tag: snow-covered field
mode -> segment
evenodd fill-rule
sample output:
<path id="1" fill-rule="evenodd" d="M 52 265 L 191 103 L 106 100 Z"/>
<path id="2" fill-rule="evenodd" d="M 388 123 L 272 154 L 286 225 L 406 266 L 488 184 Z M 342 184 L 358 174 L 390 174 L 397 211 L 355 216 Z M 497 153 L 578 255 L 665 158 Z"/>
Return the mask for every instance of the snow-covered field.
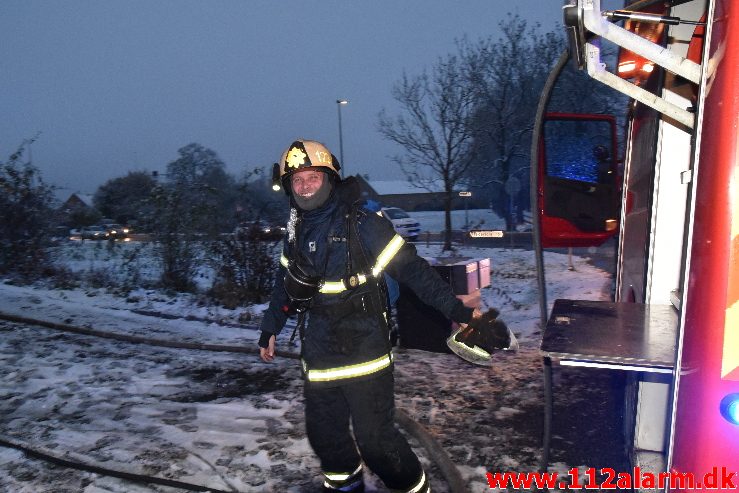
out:
<path id="1" fill-rule="evenodd" d="M 319 467 L 304 436 L 300 374 L 297 361 L 286 356 L 266 365 L 254 354 L 176 349 L 117 341 L 0 321 L 0 439 L 64 457 L 129 472 L 154 475 L 228 491 L 253 492 L 309 492 L 319 487 Z M 491 257 L 492 286 L 481 290 L 482 306 L 498 308 L 519 339 L 521 350 L 516 354 L 500 353 L 490 368 L 470 365 L 453 355 L 405 349 L 396 349 L 396 405 L 425 427 L 445 449 L 467 483 L 469 492 L 490 491 L 484 474 L 489 471 L 534 471 L 539 459 L 542 404 L 541 361 L 538 351 L 540 332 L 534 257 L 531 251 L 464 247 L 455 253 L 463 258 Z M 0 284 L 0 312 L 100 330 L 160 339 L 254 348 L 258 333 L 255 329 L 263 305 L 227 310 L 194 295 L 169 296 L 152 289 L 135 289 L 120 298 L 103 287 L 60 290 Z M 0 447 L 0 492 L 126 492 L 181 491 L 163 486 L 143 485 L 42 463 L 12 448 Z M 545 257 L 550 302 L 557 298 L 607 299 L 611 276 L 577 256 L 570 271 L 567 256 L 548 252 Z M 89 272 L 90 276 L 154 276 L 151 263 L 140 251 L 136 259 L 124 257 L 129 245 L 118 250 L 92 244 L 77 249 L 68 264 L 75 270 Z M 434 492 L 448 491 L 438 470 L 431 467 L 424 449 L 412 442 L 430 472 Z M 299 349 L 288 342 L 291 330 L 285 330 L 278 341 L 279 352 L 296 354 Z M 439 246 L 418 246 L 423 256 L 439 256 Z M 368 477 L 368 491 L 386 491 L 374 477 Z M 553 466 L 562 471 L 587 464 L 561 462 Z"/>
<path id="2" fill-rule="evenodd" d="M 505 229 L 505 220 L 501 218 L 489 209 L 471 209 L 467 211 L 463 210 L 455 210 L 451 211 L 452 229 L 456 230 L 460 229 L 464 229 L 465 221 L 469 222 L 469 229 Z M 441 232 L 445 229 L 443 212 L 435 211 L 408 212 L 408 214 L 419 222 L 422 231 L 437 232 Z"/>

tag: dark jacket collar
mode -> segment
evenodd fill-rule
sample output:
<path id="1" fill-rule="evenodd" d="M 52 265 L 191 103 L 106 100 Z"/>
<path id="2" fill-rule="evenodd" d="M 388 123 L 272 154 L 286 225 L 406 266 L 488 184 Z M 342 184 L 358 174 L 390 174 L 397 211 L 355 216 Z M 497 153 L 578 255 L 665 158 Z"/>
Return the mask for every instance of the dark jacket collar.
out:
<path id="1" fill-rule="evenodd" d="M 339 208 L 347 209 L 360 198 L 360 189 L 358 181 L 353 177 L 349 177 L 340 181 L 335 184 L 331 193 L 325 204 L 318 208 L 310 211 L 302 211 L 301 214 L 303 220 L 309 223 L 313 223 L 326 220 Z"/>

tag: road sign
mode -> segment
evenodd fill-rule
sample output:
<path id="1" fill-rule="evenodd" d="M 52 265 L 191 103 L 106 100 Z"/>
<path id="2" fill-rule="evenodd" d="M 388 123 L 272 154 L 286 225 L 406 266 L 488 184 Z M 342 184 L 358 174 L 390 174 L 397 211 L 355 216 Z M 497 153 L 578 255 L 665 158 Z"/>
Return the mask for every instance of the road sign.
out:
<path id="1" fill-rule="evenodd" d="M 460 197 L 470 197 L 472 196 L 472 192 L 468 191 L 460 191 L 458 193 Z"/>
<path id="2" fill-rule="evenodd" d="M 504 231 L 500 230 L 471 230 L 468 235 L 472 238 L 502 238 L 504 235 Z"/>

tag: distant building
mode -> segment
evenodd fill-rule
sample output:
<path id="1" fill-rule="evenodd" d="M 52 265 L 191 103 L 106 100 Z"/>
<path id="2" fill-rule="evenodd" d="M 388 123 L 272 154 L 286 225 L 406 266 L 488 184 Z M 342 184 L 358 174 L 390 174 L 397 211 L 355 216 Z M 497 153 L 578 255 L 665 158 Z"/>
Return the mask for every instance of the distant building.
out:
<path id="1" fill-rule="evenodd" d="M 79 193 L 72 193 L 67 200 L 63 202 L 56 212 L 55 216 L 56 220 L 59 224 L 63 224 L 76 226 L 81 225 L 87 225 L 101 216 L 95 208 L 93 204 L 93 196 Z"/>
<path id="2" fill-rule="evenodd" d="M 93 201 L 93 196 L 91 195 L 76 193 L 72 193 L 68 199 L 60 206 L 60 211 L 70 213 L 76 210 L 83 209 L 90 209 L 94 210 Z"/>
<path id="3" fill-rule="evenodd" d="M 375 200 L 384 206 L 398 207 L 407 211 L 440 210 L 444 209 L 444 199 L 443 184 L 439 181 L 431 187 L 433 191 L 415 186 L 406 180 L 395 180 L 391 181 L 379 180 L 369 180 L 366 176 L 356 175 L 363 198 Z M 452 209 L 460 209 L 466 206 L 455 190 L 452 205 Z"/>

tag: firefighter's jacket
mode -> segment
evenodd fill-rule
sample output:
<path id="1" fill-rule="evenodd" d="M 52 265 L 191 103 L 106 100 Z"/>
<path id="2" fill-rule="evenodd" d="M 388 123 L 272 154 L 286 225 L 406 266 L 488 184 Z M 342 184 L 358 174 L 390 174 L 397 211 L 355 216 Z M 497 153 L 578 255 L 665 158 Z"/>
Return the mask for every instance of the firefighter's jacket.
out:
<path id="1" fill-rule="evenodd" d="M 353 379 L 368 378 L 392 371 L 392 355 L 388 332 L 386 298 L 382 288 L 383 271 L 413 290 L 420 299 L 456 322 L 468 323 L 473 312 L 455 297 L 450 287 L 428 263 L 418 255 L 414 246 L 405 242 L 395 231 L 388 220 L 374 213 L 360 211 L 351 205 L 352 199 L 342 198 L 341 182 L 323 207 L 302 213 L 294 228 L 295 234 L 286 237 L 271 300 L 260 327 L 263 333 L 278 335 L 286 323 L 287 315 L 284 309 L 290 303 L 283 284 L 287 263 L 302 253 L 324 277 L 323 285 L 311 303 L 302 340 L 302 364 L 306 380 L 311 384 L 338 385 Z M 362 249 L 366 256 L 364 262 L 353 255 L 349 266 L 349 246 L 355 235 L 346 229 L 357 230 Z M 351 287 L 348 279 L 352 273 L 358 281 L 358 287 Z M 350 214 L 356 214 L 356 224 L 348 220 Z"/>

